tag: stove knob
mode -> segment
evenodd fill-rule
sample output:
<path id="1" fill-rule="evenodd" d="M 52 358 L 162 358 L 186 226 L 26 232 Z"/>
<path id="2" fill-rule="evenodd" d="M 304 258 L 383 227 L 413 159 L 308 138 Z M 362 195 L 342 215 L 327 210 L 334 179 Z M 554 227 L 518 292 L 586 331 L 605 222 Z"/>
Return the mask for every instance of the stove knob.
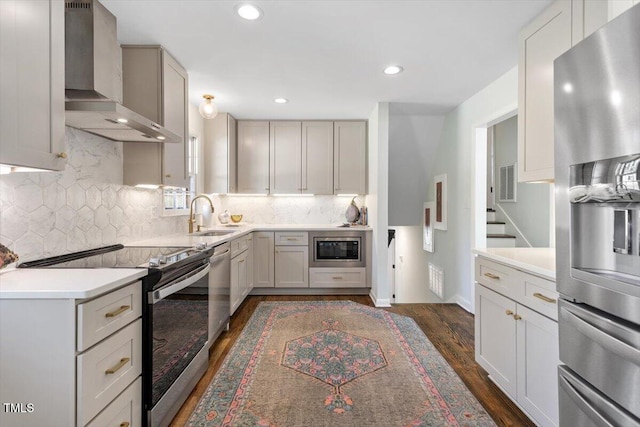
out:
<path id="1" fill-rule="evenodd" d="M 201 242 L 196 244 L 196 249 L 199 250 L 205 250 L 207 246 L 205 242 Z"/>
<path id="2" fill-rule="evenodd" d="M 166 264 L 167 262 L 167 257 L 164 255 L 163 255 L 159 257 L 159 263 L 162 264 Z"/>
<path id="3" fill-rule="evenodd" d="M 150 258 L 149 262 L 149 266 L 152 267 L 159 267 L 160 263 L 160 260 L 157 258 Z"/>

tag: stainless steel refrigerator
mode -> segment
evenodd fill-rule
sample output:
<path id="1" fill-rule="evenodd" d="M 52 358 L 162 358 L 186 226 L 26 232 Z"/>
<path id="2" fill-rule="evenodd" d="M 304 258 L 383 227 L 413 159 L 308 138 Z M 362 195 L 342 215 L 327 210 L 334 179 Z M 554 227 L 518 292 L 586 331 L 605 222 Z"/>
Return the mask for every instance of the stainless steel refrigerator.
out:
<path id="1" fill-rule="evenodd" d="M 559 311 L 560 366 L 558 371 L 561 426 L 640 426 L 640 6 L 635 6 L 558 58 L 554 67 L 556 223 L 557 288 L 561 296 Z"/>

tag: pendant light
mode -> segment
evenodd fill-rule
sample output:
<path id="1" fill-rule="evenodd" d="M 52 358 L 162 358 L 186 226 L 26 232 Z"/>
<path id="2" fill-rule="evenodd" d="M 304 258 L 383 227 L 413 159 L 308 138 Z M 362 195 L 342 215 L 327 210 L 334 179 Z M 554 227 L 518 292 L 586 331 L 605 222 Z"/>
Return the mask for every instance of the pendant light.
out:
<path id="1" fill-rule="evenodd" d="M 202 117 L 206 119 L 211 119 L 215 118 L 218 112 L 218 108 L 216 106 L 213 102 L 214 97 L 213 95 L 205 94 L 203 96 L 204 100 L 200 103 L 199 107 L 199 111 Z"/>

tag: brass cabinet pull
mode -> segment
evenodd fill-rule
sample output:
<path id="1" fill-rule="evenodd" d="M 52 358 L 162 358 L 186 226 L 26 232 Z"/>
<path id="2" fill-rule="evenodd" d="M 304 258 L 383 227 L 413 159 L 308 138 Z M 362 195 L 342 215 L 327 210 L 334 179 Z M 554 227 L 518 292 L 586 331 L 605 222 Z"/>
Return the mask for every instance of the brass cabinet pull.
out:
<path id="1" fill-rule="evenodd" d="M 125 422 L 120 423 L 119 427 L 129 427 L 130 425 L 131 424 L 127 421 L 123 421 Z"/>
<path id="2" fill-rule="evenodd" d="M 534 293 L 533 296 L 542 300 L 549 303 L 553 303 L 555 304 L 557 302 L 556 299 L 553 299 L 546 296 L 540 293 Z"/>
<path id="3" fill-rule="evenodd" d="M 165 177 L 167 178 L 171 178 L 171 174 L 166 174 Z"/>
<path id="4" fill-rule="evenodd" d="M 520 315 L 516 314 L 512 316 L 514 317 L 513 318 L 516 320 L 520 320 L 523 318 Z"/>
<path id="5" fill-rule="evenodd" d="M 241 263 L 245 262 L 245 259 L 242 259 L 238 262 Z"/>
<path id="6" fill-rule="evenodd" d="M 105 369 L 105 374 L 113 374 L 123 367 L 124 366 L 130 361 L 130 358 L 126 357 L 124 358 L 122 358 L 119 363 L 115 366 L 106 370 Z"/>
<path id="7" fill-rule="evenodd" d="M 500 278 L 500 276 L 490 273 L 486 272 L 488 273 L 484 273 L 484 276 L 495 280 L 499 280 Z"/>
<path id="8" fill-rule="evenodd" d="M 67 159 L 67 154 L 64 152 L 58 152 L 60 153 L 56 153 L 56 157 L 62 159 Z"/>
<path id="9" fill-rule="evenodd" d="M 514 312 L 510 310 L 506 310 L 506 315 L 510 316 L 514 314 Z"/>
<path id="10" fill-rule="evenodd" d="M 339 280 L 340 280 L 344 277 L 340 276 L 333 276 L 332 279 Z"/>
<path id="11" fill-rule="evenodd" d="M 295 241 L 299 239 L 295 238 L 288 238 L 285 240 L 290 241 Z"/>
<path id="12" fill-rule="evenodd" d="M 105 317 L 110 318 L 115 317 L 131 308 L 130 305 L 123 305 L 118 309 L 114 311 L 106 313 L 105 316 Z"/>

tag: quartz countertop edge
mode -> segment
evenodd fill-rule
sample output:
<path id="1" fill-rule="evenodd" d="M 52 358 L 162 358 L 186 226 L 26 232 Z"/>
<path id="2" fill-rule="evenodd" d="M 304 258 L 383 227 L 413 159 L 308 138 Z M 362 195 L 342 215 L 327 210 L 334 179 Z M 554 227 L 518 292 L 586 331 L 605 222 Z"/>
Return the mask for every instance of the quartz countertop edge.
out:
<path id="1" fill-rule="evenodd" d="M 338 233 L 353 231 L 361 231 L 370 232 L 373 228 L 366 226 L 340 227 L 336 225 L 319 224 L 321 225 L 307 224 L 242 224 L 238 226 L 218 226 L 190 234 L 186 233 L 182 233 L 163 236 L 126 243 L 125 246 L 150 246 L 183 247 L 193 247 L 200 243 L 205 243 L 209 246 L 215 246 L 230 241 L 248 234 L 252 232 L 269 231 L 306 231 L 310 232 L 319 231 L 334 231 Z M 209 231 L 231 231 L 231 233 L 220 236 L 203 236 L 198 233 L 208 232 Z"/>
<path id="2" fill-rule="evenodd" d="M 148 270 L 143 268 L 99 268 L 77 269 L 66 268 L 52 269 L 23 269 L 11 268 L 0 272 L 0 299 L 90 299 L 119 288 L 147 275 Z"/>
<path id="3" fill-rule="evenodd" d="M 472 252 L 477 255 L 499 263 L 505 264 L 520 270 L 554 281 L 556 280 L 555 256 L 555 248 L 485 248 L 483 249 L 473 249 Z"/>

